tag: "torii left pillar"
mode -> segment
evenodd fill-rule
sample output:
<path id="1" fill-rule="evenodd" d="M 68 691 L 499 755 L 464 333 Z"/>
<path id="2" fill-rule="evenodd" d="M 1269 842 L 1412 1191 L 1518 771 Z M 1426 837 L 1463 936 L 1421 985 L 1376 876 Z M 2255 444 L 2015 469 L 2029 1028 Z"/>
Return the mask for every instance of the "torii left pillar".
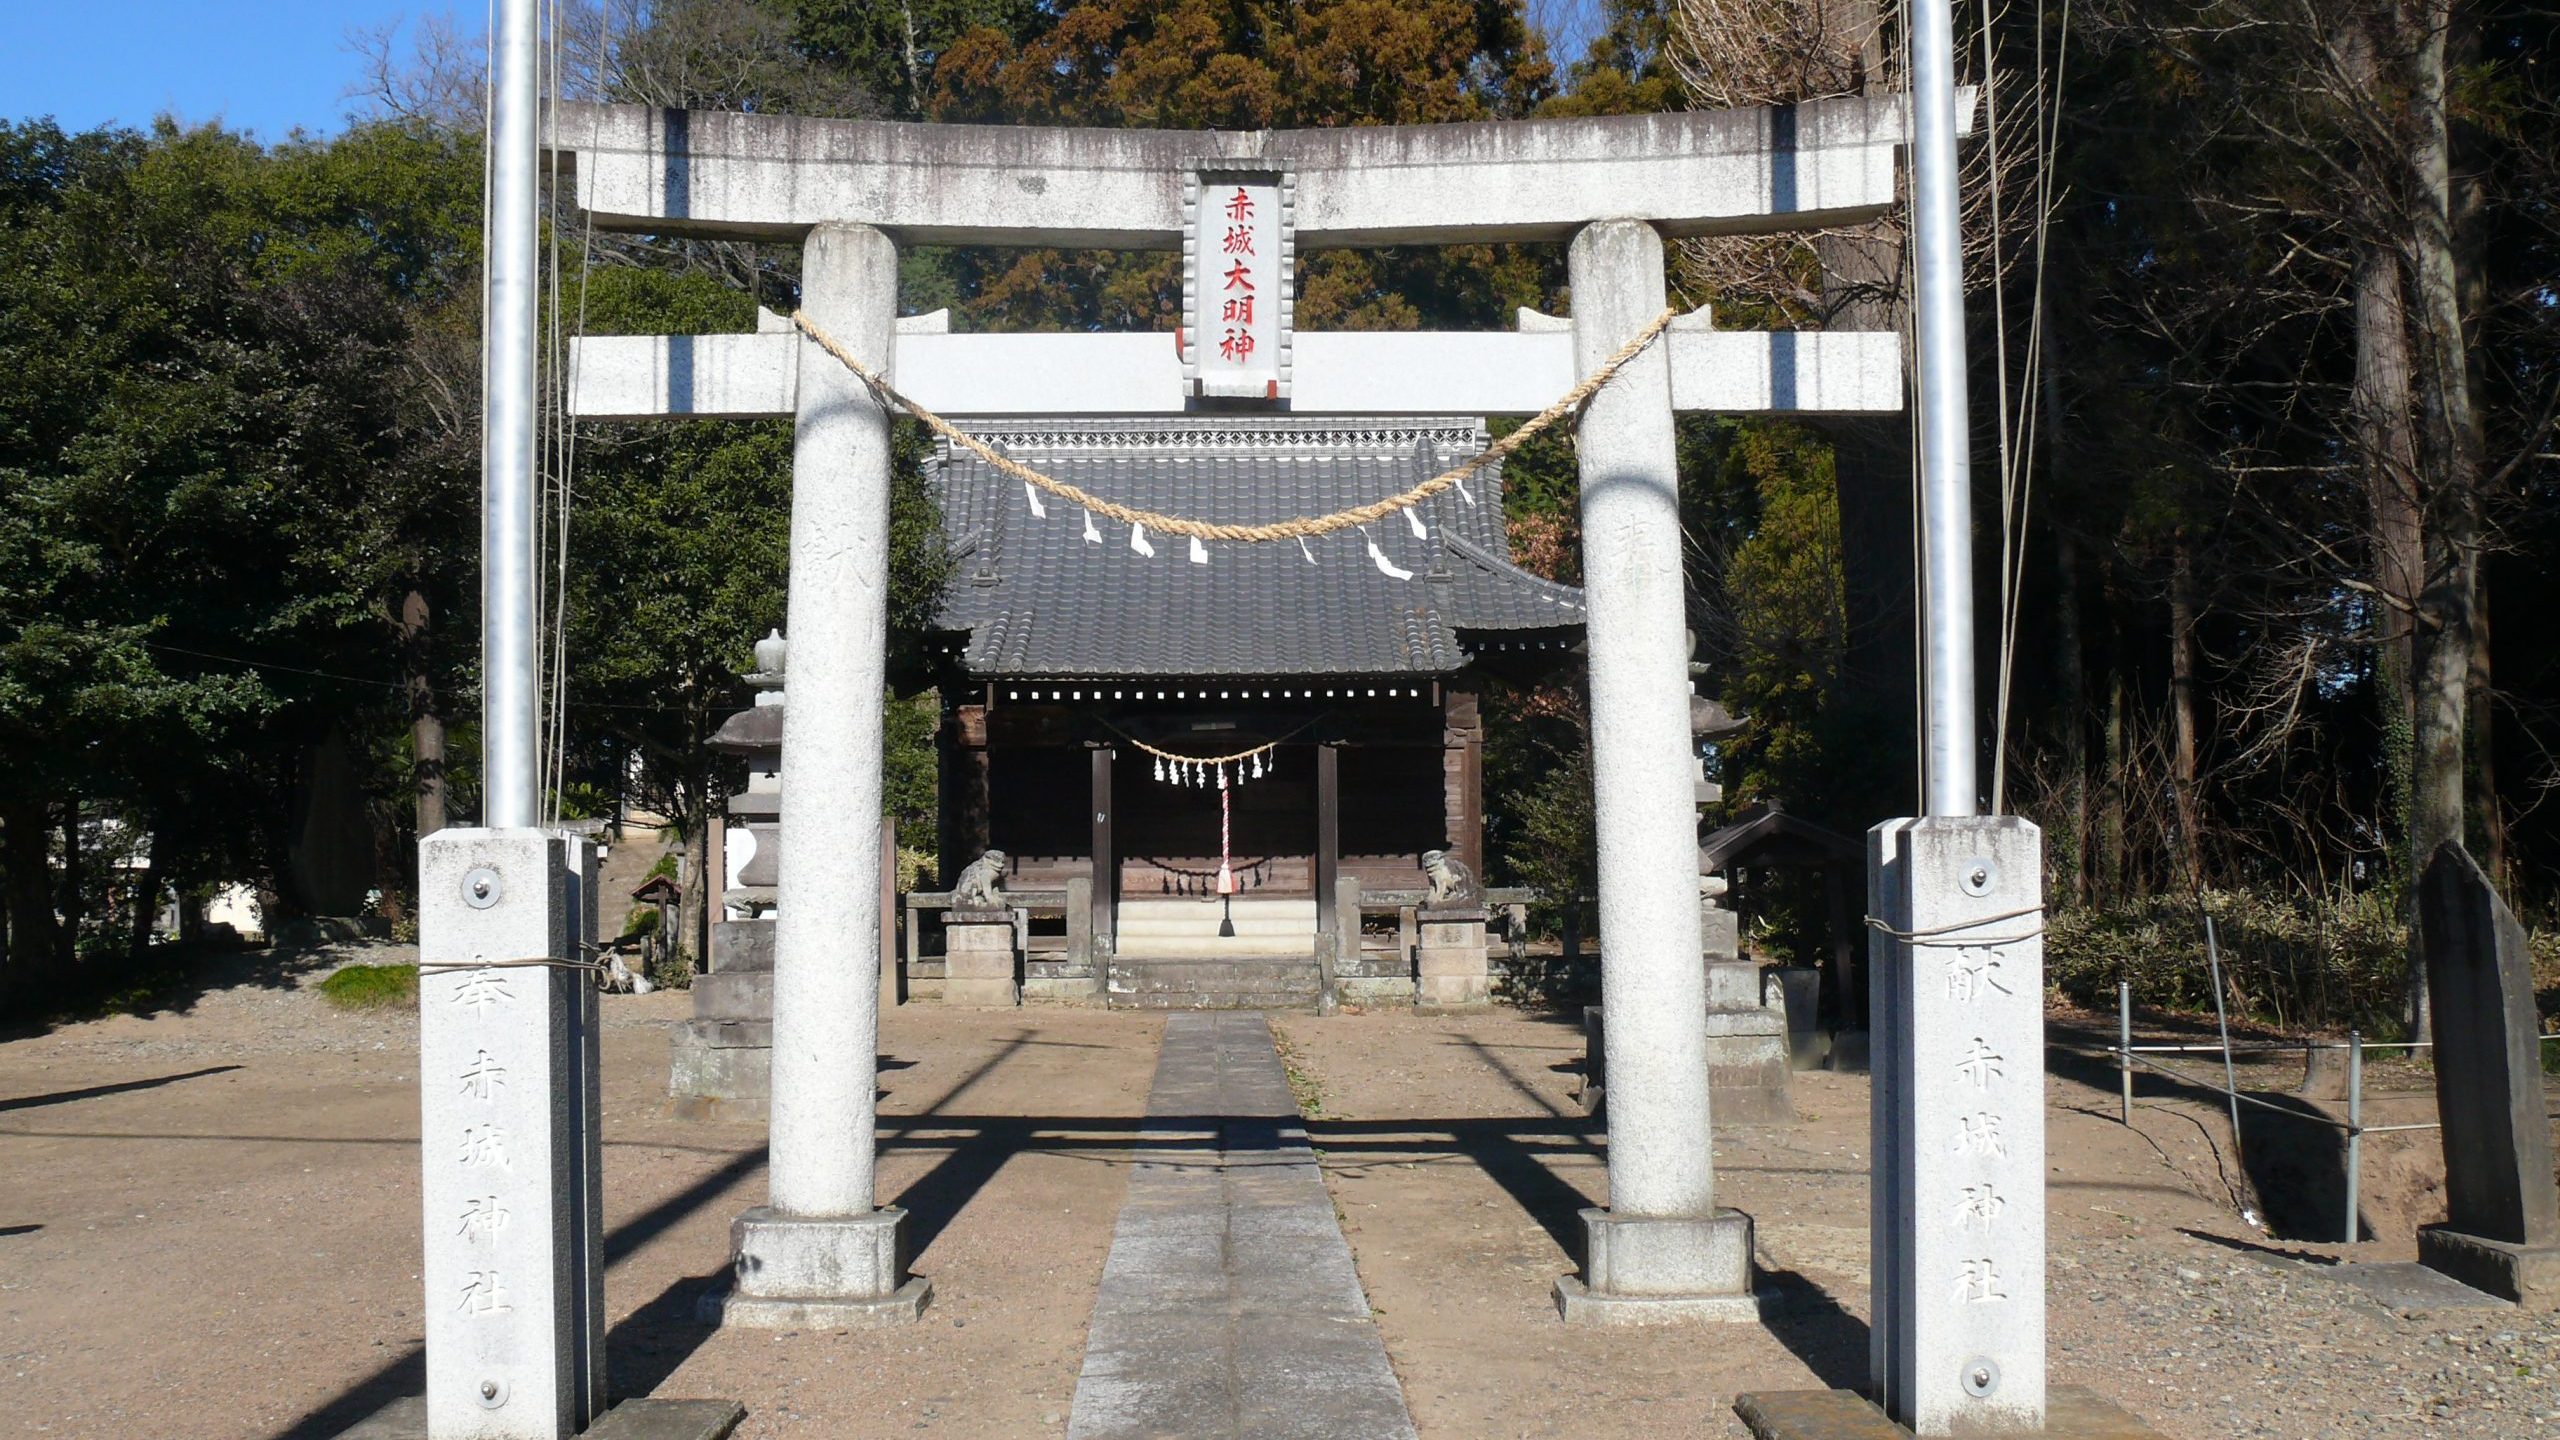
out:
<path id="1" fill-rule="evenodd" d="M 876 1107 L 884 681 L 891 451 L 887 414 L 870 390 L 813 341 L 799 345 L 788 601 L 793 666 L 782 753 L 783 848 L 777 879 L 768 1205 L 746 1211 L 733 1224 L 733 1285 L 703 1301 L 704 1318 L 720 1323 L 792 1329 L 890 1325 L 916 1319 L 929 1299 L 931 1282 L 906 1274 L 905 1211 L 875 1204 Z M 871 226 L 825 224 L 813 228 L 804 246 L 801 308 L 866 364 L 887 370 L 895 325 L 896 246 Z"/>
<path id="2" fill-rule="evenodd" d="M 1584 1274 L 1556 1281 L 1555 1300 L 1568 1323 L 1636 1324 L 1686 1320 L 1757 1320 L 1751 1219 L 1715 1203 L 1690 741 L 1685 603 L 1673 405 L 1666 347 L 1654 346 L 1628 360 L 1614 383 L 1592 396 L 1579 441 L 1601 930 L 1610 1206 L 1586 1210 Z M 1663 237 L 1650 223 L 1618 218 L 1583 227 L 1569 246 L 1576 372 L 1589 375 L 1666 306 Z"/>

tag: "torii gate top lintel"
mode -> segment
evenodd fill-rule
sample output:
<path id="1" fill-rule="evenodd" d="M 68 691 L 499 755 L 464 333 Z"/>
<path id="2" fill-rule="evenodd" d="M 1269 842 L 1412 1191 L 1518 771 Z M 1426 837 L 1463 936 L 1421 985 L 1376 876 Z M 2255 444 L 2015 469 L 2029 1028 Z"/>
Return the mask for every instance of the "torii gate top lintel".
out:
<path id="1" fill-rule="evenodd" d="M 729 238 L 794 238 L 821 222 L 871 224 L 902 243 L 1173 249 L 1182 244 L 1185 179 L 1207 164 L 1290 172 L 1297 179 L 1295 234 L 1300 249 L 1497 241 L 1561 242 L 1595 219 L 1646 219 L 1668 236 L 1795 231 L 1875 219 L 1895 203 L 1895 149 L 1905 141 L 1905 103 L 1900 96 L 1819 100 L 1794 106 L 1605 117 L 1276 131 L 1190 131 L 928 124 L 578 104 L 558 107 L 552 142 L 574 168 L 577 202 L 601 228 Z"/>

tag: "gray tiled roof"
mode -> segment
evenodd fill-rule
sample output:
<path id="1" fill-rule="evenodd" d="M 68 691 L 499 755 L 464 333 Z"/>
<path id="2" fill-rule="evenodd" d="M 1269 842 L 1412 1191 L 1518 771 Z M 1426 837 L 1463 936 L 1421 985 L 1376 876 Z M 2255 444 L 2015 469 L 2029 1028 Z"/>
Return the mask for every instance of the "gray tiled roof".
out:
<path id="1" fill-rule="evenodd" d="M 1024 485 L 946 443 L 933 466 L 955 563 L 942 607 L 943 628 L 966 635 L 960 661 L 974 677 L 1029 676 L 1447 674 L 1470 662 L 1470 632 L 1553 631 L 1582 625 L 1581 591 L 1541 580 L 1509 564 L 1497 467 L 1416 507 L 1428 538 L 1401 516 L 1306 543 L 1208 544 L 1206 565 L 1191 562 L 1187 539 L 1149 533 L 1152 557 L 1134 551 L 1128 526 L 1096 520 L 1100 543 L 1085 540 L 1084 511 L 1044 493 L 1045 519 L 1032 516 Z M 1376 420 L 1204 417 L 1147 421 L 986 421 L 972 432 L 1019 461 L 1113 501 L 1166 514 L 1249 524 L 1326 513 L 1389 496 L 1474 454 L 1487 440 L 1476 420 Z M 1387 576 L 1366 552 L 1370 538 L 1410 579 Z"/>

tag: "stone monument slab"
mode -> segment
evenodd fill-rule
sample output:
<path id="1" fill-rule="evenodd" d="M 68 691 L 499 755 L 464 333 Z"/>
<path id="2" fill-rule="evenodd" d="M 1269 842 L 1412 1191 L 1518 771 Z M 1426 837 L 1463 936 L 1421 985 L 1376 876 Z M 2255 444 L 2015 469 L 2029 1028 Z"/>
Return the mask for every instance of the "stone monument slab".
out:
<path id="1" fill-rule="evenodd" d="M 2470 1285 L 2538 1310 L 2560 1305 L 2560 1206 L 2543 1082 L 2535 982 L 2525 932 L 2488 879 L 2459 843 L 2445 842 L 2422 874 L 2419 899 L 2419 940 L 2430 986 L 2436 1084 L 2446 1171 L 2447 1221 L 2419 1231 L 2420 1262 Z"/>

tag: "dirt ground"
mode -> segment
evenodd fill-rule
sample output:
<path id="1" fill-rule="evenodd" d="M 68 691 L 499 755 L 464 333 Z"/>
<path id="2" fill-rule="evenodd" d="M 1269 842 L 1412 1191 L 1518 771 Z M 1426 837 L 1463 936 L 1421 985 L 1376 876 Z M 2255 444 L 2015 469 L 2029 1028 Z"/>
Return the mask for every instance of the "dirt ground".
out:
<path id="1" fill-rule="evenodd" d="M 149 1019 L 115 1018 L 0 1044 L 0 1435 L 325 1438 L 419 1383 L 414 1028 L 408 1015 L 351 1015 L 328 1007 L 307 986 L 352 951 L 242 960 L 202 992 Z M 911 1210 L 917 1267 L 937 1288 L 921 1327 L 847 1335 L 708 1330 L 691 1322 L 692 1298 L 723 1272 L 730 1217 L 763 1197 L 761 1129 L 665 1118 L 666 1022 L 686 1012 L 684 995 L 608 998 L 605 1086 L 612 1362 L 617 1393 L 740 1398 L 751 1437 L 1060 1434 L 1160 1032 L 1151 1017 L 1056 1008 L 977 1013 L 911 1005 L 884 1020 L 882 1192 Z M 1579 1207 L 1606 1201 L 1601 1143 L 1574 1103 L 1581 1037 L 1562 1021 L 1501 1010 L 1480 1017 L 1285 1016 L 1277 1024 L 1388 1349 L 1424 1437 L 1742 1435 L 1728 1408 L 1737 1390 L 1859 1383 L 1866 1349 L 1865 1080 L 1821 1073 L 1797 1076 L 1798 1125 L 1719 1135 L 1722 1196 L 1754 1215 L 1775 1309 L 1767 1326 L 1573 1331 L 1556 1322 L 1547 1287 L 1572 1268 Z M 2353 1248 L 2270 1240 L 2236 1216 L 2215 1112 L 2147 1085 L 2134 1129 L 2117 1124 L 2112 1072 L 2051 1082 L 2052 1372 L 2124 1403 L 2173 1437 L 2560 1434 L 2560 1321 L 2504 1310 L 2395 1314 L 2333 1277 L 2334 1257 L 2406 1258 L 2405 1232 Z"/>

